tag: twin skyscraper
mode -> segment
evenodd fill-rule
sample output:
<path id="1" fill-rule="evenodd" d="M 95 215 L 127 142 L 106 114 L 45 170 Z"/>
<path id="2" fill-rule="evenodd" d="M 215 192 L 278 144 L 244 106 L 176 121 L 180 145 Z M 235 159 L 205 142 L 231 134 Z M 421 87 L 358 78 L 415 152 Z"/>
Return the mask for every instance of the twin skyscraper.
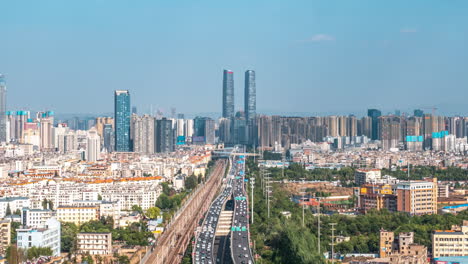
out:
<path id="1" fill-rule="evenodd" d="M 235 113 L 234 86 L 234 73 L 230 70 L 223 70 L 223 93 L 222 116 L 219 125 L 219 140 L 229 145 L 240 144 L 246 144 L 255 145 L 257 132 L 256 131 L 256 90 L 255 71 L 251 70 L 247 70 L 245 73 L 244 100 L 244 113 L 241 112 Z"/>
<path id="2" fill-rule="evenodd" d="M 256 115 L 256 90 L 255 75 L 255 71 L 251 70 L 247 70 L 245 73 L 244 101 L 244 107 L 245 119 L 248 121 L 254 120 Z M 234 118 L 235 114 L 234 86 L 234 75 L 233 71 L 229 70 L 223 70 L 223 96 L 222 117 L 227 118 Z"/>

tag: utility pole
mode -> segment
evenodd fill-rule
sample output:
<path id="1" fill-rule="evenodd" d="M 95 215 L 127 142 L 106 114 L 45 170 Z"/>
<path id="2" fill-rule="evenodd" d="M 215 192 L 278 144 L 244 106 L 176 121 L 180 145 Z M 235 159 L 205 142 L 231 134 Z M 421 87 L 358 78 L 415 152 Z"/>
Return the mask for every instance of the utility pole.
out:
<path id="1" fill-rule="evenodd" d="M 304 187 L 305 183 L 305 178 L 302 178 L 302 189 L 301 187 L 302 191 L 301 190 L 302 198 L 302 227 L 306 226 L 305 225 L 305 219 L 304 221 L 305 213 L 305 191 Z"/>
<path id="2" fill-rule="evenodd" d="M 407 168 L 408 176 L 408 180 L 410 180 L 410 164 L 408 160 L 408 170 Z"/>
<path id="3" fill-rule="evenodd" d="M 266 178 L 266 191 L 268 214 L 268 218 L 270 218 L 270 204 L 271 196 L 271 192 L 270 187 L 271 189 L 270 181 L 271 177 L 269 175 L 271 174 L 267 173 L 268 177 L 264 177 Z"/>
<path id="4" fill-rule="evenodd" d="M 285 154 L 283 151 L 282 156 L 282 179 L 284 179 L 284 174 L 285 160 Z"/>
<path id="5" fill-rule="evenodd" d="M 337 223 L 330 223 L 332 233 L 331 240 L 331 252 L 332 250 L 331 254 L 332 264 L 334 263 L 334 252 L 335 238 L 334 231 L 336 230 L 335 227 Z"/>
<path id="6" fill-rule="evenodd" d="M 254 220 L 254 190 L 255 178 L 251 177 L 253 178 L 250 178 L 251 190 L 251 224 L 253 224 Z"/>
<path id="7" fill-rule="evenodd" d="M 318 203 L 317 207 L 318 223 L 318 251 L 320 255 L 321 249 L 321 240 L 320 242 L 321 236 L 321 232 L 320 227 L 321 229 L 320 220 L 320 201 L 318 197 L 317 200 Z"/>

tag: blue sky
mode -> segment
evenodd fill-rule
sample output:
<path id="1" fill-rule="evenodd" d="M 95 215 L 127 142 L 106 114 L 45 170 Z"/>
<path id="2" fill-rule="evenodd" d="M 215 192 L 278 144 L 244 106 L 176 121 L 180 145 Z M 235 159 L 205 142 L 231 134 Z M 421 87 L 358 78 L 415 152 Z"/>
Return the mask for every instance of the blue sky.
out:
<path id="1" fill-rule="evenodd" d="M 226 68 L 235 71 L 236 109 L 241 109 L 243 100 L 243 72 L 248 69 L 255 69 L 257 77 L 257 107 L 259 112 L 362 113 L 369 107 L 381 108 L 386 112 L 396 109 L 408 110 L 417 107 L 437 106 L 442 114 L 467 114 L 468 82 L 468 0 L 369 1 L 259 0 L 218 1 L 93 0 L 72 1 L 48 0 L 34 1 L 2 0 L 0 23 L 0 72 L 7 76 L 9 109 L 49 109 L 64 113 L 92 113 L 113 112 L 113 89 L 130 89 L 133 105 L 137 106 L 140 112 L 148 112 L 151 107 L 169 112 L 170 107 L 176 107 L 179 113 L 221 112 L 222 69 Z"/>

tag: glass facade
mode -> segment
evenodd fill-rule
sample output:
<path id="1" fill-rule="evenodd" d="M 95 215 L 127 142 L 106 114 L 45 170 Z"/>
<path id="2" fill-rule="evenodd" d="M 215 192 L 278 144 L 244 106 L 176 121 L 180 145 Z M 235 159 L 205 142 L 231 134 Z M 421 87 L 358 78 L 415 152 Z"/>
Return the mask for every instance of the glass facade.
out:
<path id="1" fill-rule="evenodd" d="M 172 125 L 172 120 L 164 118 L 160 120 L 156 120 L 156 130 L 155 128 L 156 134 L 156 152 L 159 153 L 165 153 L 174 151 L 174 143 Z"/>
<path id="2" fill-rule="evenodd" d="M 379 118 L 381 115 L 381 111 L 376 109 L 368 109 L 368 117 L 370 117 L 372 121 L 372 127 L 371 138 L 372 140 L 376 140 L 379 139 L 379 131 L 378 126 L 379 128 L 378 122 Z"/>
<path id="3" fill-rule="evenodd" d="M 244 106 L 245 116 L 247 121 L 254 120 L 256 115 L 256 90 L 255 75 L 255 71 L 251 70 L 247 70 L 245 73 L 245 92 L 244 101 L 245 99 Z"/>
<path id="4" fill-rule="evenodd" d="M 115 151 L 120 152 L 127 152 L 131 151 L 130 128 L 130 118 L 131 114 L 130 103 L 130 95 L 128 89 L 123 91 L 115 91 L 114 117 L 115 127 Z"/>
<path id="5" fill-rule="evenodd" d="M 223 107 L 222 116 L 226 118 L 230 118 L 234 117 L 234 85 L 233 72 L 229 70 L 224 70 L 223 75 Z"/>

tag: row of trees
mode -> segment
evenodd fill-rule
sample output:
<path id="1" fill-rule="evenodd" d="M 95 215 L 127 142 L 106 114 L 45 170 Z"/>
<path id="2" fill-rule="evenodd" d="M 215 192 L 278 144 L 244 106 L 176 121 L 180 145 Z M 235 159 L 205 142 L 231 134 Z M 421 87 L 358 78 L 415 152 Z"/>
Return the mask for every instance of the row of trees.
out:
<path id="1" fill-rule="evenodd" d="M 409 179 L 414 180 L 418 180 L 429 177 L 436 177 L 442 181 L 466 181 L 468 178 L 468 170 L 457 167 L 440 168 L 433 166 L 410 166 L 410 175 Z M 399 168 L 393 171 L 386 169 L 381 170 L 384 176 L 386 174 L 394 176 L 400 179 L 408 179 L 408 173 L 407 168 Z"/>
<path id="2" fill-rule="evenodd" d="M 254 224 L 250 226 L 251 238 L 254 244 L 254 254 L 259 254 L 261 258 L 261 263 L 303 263 L 318 264 L 325 263 L 324 258 L 319 254 L 317 246 L 317 238 L 307 226 L 302 227 L 302 219 L 298 217 L 303 215 L 300 208 L 293 203 L 285 192 L 279 192 L 275 185 L 270 204 L 271 215 L 268 219 L 268 211 L 266 202 L 261 187 L 261 181 L 257 177 L 254 190 Z M 247 160 L 248 174 L 258 176 L 258 168 L 251 158 Z M 287 211 L 291 212 L 292 216 L 289 220 L 281 213 Z M 285 175 L 289 172 L 286 168 Z M 250 190 L 246 193 L 251 194 Z"/>
<path id="3" fill-rule="evenodd" d="M 303 165 L 298 163 L 292 163 L 289 167 L 285 168 L 283 177 L 283 168 L 270 168 L 271 177 L 276 180 L 281 180 L 285 179 L 290 180 L 294 180 L 298 181 L 304 178 L 307 180 L 315 180 L 330 181 L 339 180 L 343 183 L 352 183 L 354 180 L 354 176 L 355 168 L 347 167 L 339 169 L 330 169 L 318 168 L 313 170 L 309 170 L 305 169 Z"/>

